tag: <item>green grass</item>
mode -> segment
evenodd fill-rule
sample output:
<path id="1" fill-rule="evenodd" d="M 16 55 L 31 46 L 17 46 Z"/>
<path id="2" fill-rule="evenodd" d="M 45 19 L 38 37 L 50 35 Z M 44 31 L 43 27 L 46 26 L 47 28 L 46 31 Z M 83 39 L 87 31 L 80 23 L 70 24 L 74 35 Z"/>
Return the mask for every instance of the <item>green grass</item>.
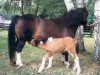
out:
<path id="1" fill-rule="evenodd" d="M 24 64 L 24 66 L 19 68 L 20 67 L 14 66 L 9 65 L 8 49 L 7 46 L 7 31 L 0 31 L 0 75 L 75 75 L 75 71 L 72 70 L 73 65 L 73 61 L 72 58 L 69 57 L 69 61 L 71 64 L 70 68 L 66 68 L 61 62 L 61 55 L 60 53 L 56 54 L 53 61 L 53 65 L 51 69 L 47 70 L 46 69 L 41 72 L 43 73 L 39 74 L 37 72 L 39 67 L 41 63 L 42 57 L 46 54 L 44 53 L 46 52 L 41 49 L 34 47 L 33 47 L 27 43 L 26 44 L 23 50 L 22 55 L 22 60 Z M 93 50 L 93 45 L 94 41 L 93 38 L 85 37 L 84 40 L 85 42 L 86 52 L 79 54 L 80 61 L 80 65 L 82 70 L 81 74 L 84 75 L 100 75 L 100 67 L 92 61 L 92 58 L 91 58 Z"/>

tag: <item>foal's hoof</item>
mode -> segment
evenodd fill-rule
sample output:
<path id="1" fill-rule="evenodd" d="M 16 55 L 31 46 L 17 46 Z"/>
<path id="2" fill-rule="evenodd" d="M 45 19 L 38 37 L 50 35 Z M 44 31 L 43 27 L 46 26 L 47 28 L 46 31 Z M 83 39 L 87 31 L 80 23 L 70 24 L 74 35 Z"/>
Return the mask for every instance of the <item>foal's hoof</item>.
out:
<path id="1" fill-rule="evenodd" d="M 38 73 L 41 73 L 43 69 L 44 68 L 39 68 Z"/>
<path id="2" fill-rule="evenodd" d="M 77 71 L 76 75 L 80 75 L 81 71 L 82 70 L 77 70 Z"/>
<path id="3" fill-rule="evenodd" d="M 66 68 L 69 68 L 70 64 L 69 62 L 64 62 L 64 63 L 66 66 Z"/>
<path id="4" fill-rule="evenodd" d="M 40 74 L 41 72 L 39 69 L 38 73 Z"/>
<path id="5" fill-rule="evenodd" d="M 47 66 L 46 69 L 50 69 L 51 67 L 52 66 Z"/>

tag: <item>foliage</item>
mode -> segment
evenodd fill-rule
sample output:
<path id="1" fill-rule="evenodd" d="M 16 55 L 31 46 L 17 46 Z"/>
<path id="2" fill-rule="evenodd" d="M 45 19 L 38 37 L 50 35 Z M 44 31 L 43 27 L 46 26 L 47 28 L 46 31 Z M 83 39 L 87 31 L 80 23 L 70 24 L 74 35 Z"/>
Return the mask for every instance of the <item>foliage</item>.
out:
<path id="1" fill-rule="evenodd" d="M 29 13 L 37 15 L 41 14 L 45 14 L 44 17 L 49 18 L 53 18 L 57 17 L 62 14 L 66 11 L 65 5 L 63 0 L 23 0 L 23 10 L 25 14 Z M 13 14 L 21 14 L 21 10 L 22 12 L 21 7 L 19 7 L 18 1 L 12 0 L 6 0 L 8 1 L 4 2 L 2 6 L 0 6 L 2 8 L 0 8 L 5 15 L 6 13 L 7 18 Z"/>
<path id="2" fill-rule="evenodd" d="M 91 0 L 87 0 L 89 1 L 85 2 L 85 5 L 87 8 L 89 16 L 88 17 L 88 25 L 92 24 L 94 19 L 94 2 Z"/>
<path id="3" fill-rule="evenodd" d="M 37 15 L 41 15 L 45 17 L 45 18 L 49 18 L 50 19 L 55 18 L 61 15 L 65 12 L 66 12 L 66 8 L 63 0 L 22 0 L 23 2 L 21 5 L 21 0 L 4 0 L 6 1 L 1 1 L 0 6 L 0 12 L 5 14 L 6 16 L 6 18 L 11 18 L 9 17 L 13 14 L 19 14 L 20 16 L 22 10 L 24 13 L 25 14 L 29 13 Z M 93 21 L 94 15 L 93 17 L 94 9 L 94 2 L 91 0 L 84 0 L 84 4 L 87 8 L 89 12 L 88 22 L 90 25 Z M 77 5 L 76 0 L 72 0 L 75 6 L 76 3 Z M 22 8 L 23 5 L 23 10 Z"/>
<path id="4" fill-rule="evenodd" d="M 66 8 L 64 3 L 63 0 L 41 0 L 40 4 L 39 13 L 41 14 L 45 14 L 47 18 L 48 17 L 51 18 L 55 18 L 64 13 L 65 11 L 66 13 Z M 47 15 L 48 15 L 48 16 L 47 17 Z"/>

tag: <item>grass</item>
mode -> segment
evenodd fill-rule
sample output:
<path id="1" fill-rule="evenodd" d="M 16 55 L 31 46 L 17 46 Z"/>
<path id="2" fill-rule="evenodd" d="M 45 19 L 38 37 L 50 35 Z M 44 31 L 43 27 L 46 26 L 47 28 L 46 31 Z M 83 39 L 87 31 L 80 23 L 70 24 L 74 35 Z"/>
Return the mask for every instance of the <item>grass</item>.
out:
<path id="1" fill-rule="evenodd" d="M 45 51 L 44 51 L 41 49 L 34 47 L 30 46 L 32 45 L 26 44 L 25 46 L 22 53 L 22 60 L 24 64 L 24 66 L 19 68 L 20 67 L 14 66 L 9 65 L 8 49 L 7 46 L 7 31 L 0 31 L 0 75 L 75 75 L 75 71 L 72 70 L 73 65 L 73 61 L 72 58 L 69 57 L 69 61 L 72 65 L 69 67 L 71 68 L 67 68 L 62 64 L 60 58 L 61 60 L 61 55 L 60 53 L 56 54 L 53 61 L 53 65 L 51 69 L 47 70 L 46 69 L 40 74 L 37 73 L 39 67 L 41 63 L 41 58 L 42 60 L 43 55 L 45 55 Z M 94 42 L 93 38 L 87 37 L 85 37 L 84 40 L 85 45 L 86 49 L 86 52 L 79 54 L 80 61 L 80 65 L 82 70 L 81 74 L 84 75 L 100 75 L 100 67 L 98 65 L 93 62 L 91 57 L 92 57 L 93 48 L 93 44 Z"/>

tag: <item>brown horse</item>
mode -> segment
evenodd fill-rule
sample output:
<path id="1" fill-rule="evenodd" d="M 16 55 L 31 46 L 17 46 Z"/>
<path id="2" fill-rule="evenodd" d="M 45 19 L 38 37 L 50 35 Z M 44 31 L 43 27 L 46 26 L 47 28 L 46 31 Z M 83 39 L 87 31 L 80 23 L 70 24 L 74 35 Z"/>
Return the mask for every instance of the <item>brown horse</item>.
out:
<path id="1" fill-rule="evenodd" d="M 46 62 L 49 58 L 49 63 L 47 67 L 47 68 L 51 68 L 52 64 L 53 56 L 55 53 L 67 51 L 73 58 L 74 60 L 74 69 L 73 67 L 74 70 L 77 69 L 77 75 L 79 75 L 81 71 L 79 63 L 79 59 L 76 52 L 75 40 L 73 38 L 69 37 L 57 38 L 51 38 L 53 37 L 48 38 L 48 40 L 46 42 L 34 40 L 37 42 L 35 44 L 32 40 L 30 43 L 34 46 L 44 49 L 47 51 L 47 54 L 43 57 L 41 67 L 40 67 L 38 72 L 41 73 L 41 72 L 44 68 Z"/>
<path id="2" fill-rule="evenodd" d="M 37 40 L 41 39 L 45 40 L 46 39 L 49 37 L 59 38 L 66 37 L 70 37 L 74 38 L 75 36 L 76 31 L 78 27 L 79 26 L 81 25 L 85 26 L 87 22 L 87 19 L 88 13 L 86 9 L 87 8 L 78 8 L 74 10 L 72 10 L 66 13 L 60 17 L 56 19 L 52 20 L 43 19 L 43 18 L 37 16 L 31 15 L 33 14 L 28 14 L 20 16 L 16 16 L 15 19 L 14 17 L 10 25 L 8 32 L 8 39 L 9 55 L 11 64 L 15 64 L 21 66 L 23 65 L 20 58 L 20 53 L 22 50 L 24 46 L 27 41 L 30 43 L 31 40 L 34 39 L 39 39 Z"/>

